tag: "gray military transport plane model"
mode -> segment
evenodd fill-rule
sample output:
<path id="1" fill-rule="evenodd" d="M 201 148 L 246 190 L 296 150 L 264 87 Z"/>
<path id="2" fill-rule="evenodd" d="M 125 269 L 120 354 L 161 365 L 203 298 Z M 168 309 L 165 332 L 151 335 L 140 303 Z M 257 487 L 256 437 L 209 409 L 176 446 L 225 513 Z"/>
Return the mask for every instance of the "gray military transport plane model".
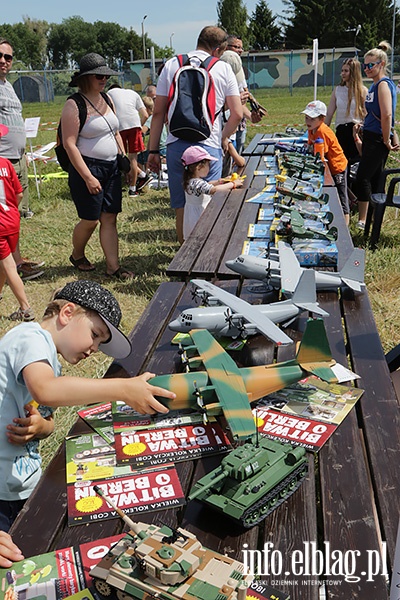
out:
<path id="1" fill-rule="evenodd" d="M 191 282 L 201 291 L 200 298 L 206 296 L 208 304 L 212 305 L 190 308 L 183 311 L 176 320 L 169 323 L 169 328 L 174 331 L 187 333 L 192 329 L 206 329 L 216 336 L 240 337 L 244 338 L 259 333 L 263 334 L 277 344 L 293 343 L 291 339 L 274 324 L 290 321 L 304 311 L 308 311 L 321 316 L 328 316 L 327 312 L 320 308 L 316 299 L 315 276 L 314 271 L 305 271 L 301 276 L 292 297 L 286 300 L 264 305 L 252 305 L 228 292 L 206 281 L 195 279 Z"/>
<path id="2" fill-rule="evenodd" d="M 245 255 L 240 255 L 236 259 L 225 262 L 227 267 L 249 279 L 256 279 L 268 282 L 275 287 L 280 287 L 284 293 L 293 294 L 302 273 L 310 270 L 301 267 L 295 254 L 290 245 L 279 241 L 279 261 Z M 358 292 L 364 291 L 365 250 L 356 248 L 352 252 L 341 271 L 336 272 L 320 271 L 315 271 L 315 281 L 317 290 L 329 290 L 336 289 L 343 284 Z"/>

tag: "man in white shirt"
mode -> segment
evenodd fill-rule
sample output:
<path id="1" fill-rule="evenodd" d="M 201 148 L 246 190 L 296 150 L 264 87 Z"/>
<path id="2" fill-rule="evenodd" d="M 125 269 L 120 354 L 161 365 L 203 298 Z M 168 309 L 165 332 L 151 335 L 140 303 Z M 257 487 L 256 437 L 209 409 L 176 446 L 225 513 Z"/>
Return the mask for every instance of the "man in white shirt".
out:
<path id="1" fill-rule="evenodd" d="M 137 157 L 139 152 L 143 152 L 145 148 L 142 135 L 142 127 L 148 117 L 148 114 L 142 99 L 136 91 L 128 89 L 122 89 L 118 84 L 114 84 L 110 88 L 107 93 L 111 97 L 119 123 L 119 131 L 124 145 L 124 149 L 128 156 L 131 162 L 131 179 L 129 189 L 129 196 L 138 196 L 137 186 L 138 172 Z"/>
<path id="2" fill-rule="evenodd" d="M 27 160 L 25 152 L 26 140 L 25 124 L 22 115 L 22 105 L 13 87 L 6 78 L 12 67 L 13 55 L 13 49 L 8 41 L 0 38 L 0 122 L 8 127 L 9 133 L 1 140 L 0 149 L 0 156 L 9 160 L 13 165 L 23 189 L 23 197 L 19 206 L 21 216 L 29 218 L 34 214 L 29 209 Z M 36 278 L 45 273 L 40 267 L 44 264 L 30 261 L 21 257 L 19 245 L 13 255 L 19 274 L 24 281 Z"/>
<path id="3" fill-rule="evenodd" d="M 182 183 L 183 177 L 183 166 L 181 162 L 181 157 L 186 148 L 192 145 L 204 146 L 209 154 L 218 159 L 212 165 L 206 180 L 216 180 L 221 176 L 223 151 L 227 150 L 230 136 L 235 130 L 242 116 L 242 107 L 237 82 L 231 67 L 219 60 L 212 68 L 211 72 L 215 87 L 216 95 L 216 112 L 219 113 L 225 104 L 231 113 L 222 130 L 221 119 L 216 117 L 210 137 L 203 142 L 198 143 L 183 141 L 169 134 L 167 140 L 167 165 L 171 204 L 176 214 L 176 230 L 179 243 L 183 243 L 183 219 L 185 200 L 185 195 Z M 167 114 L 168 104 L 168 96 L 171 84 L 179 67 L 178 59 L 174 57 L 167 62 L 161 72 L 157 85 L 157 92 L 148 147 L 149 156 L 148 161 L 148 168 L 152 171 L 159 172 L 160 168 L 159 142 L 162 129 Z M 207 26 L 200 33 L 195 50 L 188 53 L 188 57 L 197 57 L 193 62 L 199 64 L 211 55 L 218 58 L 226 48 L 227 35 L 222 29 L 212 26 Z"/>

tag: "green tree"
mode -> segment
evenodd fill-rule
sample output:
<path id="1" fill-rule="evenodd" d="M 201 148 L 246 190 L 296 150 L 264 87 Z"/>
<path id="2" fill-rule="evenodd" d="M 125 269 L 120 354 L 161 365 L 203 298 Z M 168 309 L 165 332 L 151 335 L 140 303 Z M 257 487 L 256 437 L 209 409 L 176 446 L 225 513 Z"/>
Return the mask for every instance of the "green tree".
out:
<path id="1" fill-rule="evenodd" d="M 265 0 L 259 0 L 250 18 L 248 31 L 250 47 L 256 50 L 261 50 L 276 49 L 280 47 L 282 43 L 282 33 L 280 27 L 276 23 L 276 17 L 274 17 Z"/>
<path id="2" fill-rule="evenodd" d="M 248 40 L 247 19 L 248 19 L 247 10 L 242 0 L 218 0 L 217 7 L 218 25 L 226 30 L 230 34 L 234 34 L 243 40 L 244 45 L 247 45 Z"/>
<path id="3" fill-rule="evenodd" d="M 79 16 L 74 16 L 63 20 L 61 24 L 52 24 L 48 38 L 48 51 L 52 65 L 56 68 L 63 68 L 74 67 L 84 55 L 90 52 L 96 52 L 100 53 L 101 48 L 97 41 L 95 26 L 91 23 L 87 23 Z"/>
<path id="4" fill-rule="evenodd" d="M 47 61 L 47 40 L 46 36 L 49 28 L 47 21 L 35 21 L 25 17 L 23 22 L 12 24 L 4 24 L 0 26 L 0 35 L 8 40 L 12 46 L 15 56 L 14 67 L 38 69 L 43 68 Z"/>
<path id="5" fill-rule="evenodd" d="M 393 4 L 391 0 L 366 0 L 362 3 L 353 3 L 348 0 L 283 0 L 285 7 L 285 39 L 286 47 L 295 49 L 300 48 L 311 47 L 313 38 L 318 38 L 320 48 L 343 47 L 352 46 L 356 43 L 363 51 L 376 46 L 381 41 L 389 38 L 392 30 Z M 396 38 L 400 32 L 400 26 L 398 18 L 396 18 Z M 363 24 L 359 33 L 355 38 L 355 32 L 358 24 Z"/>

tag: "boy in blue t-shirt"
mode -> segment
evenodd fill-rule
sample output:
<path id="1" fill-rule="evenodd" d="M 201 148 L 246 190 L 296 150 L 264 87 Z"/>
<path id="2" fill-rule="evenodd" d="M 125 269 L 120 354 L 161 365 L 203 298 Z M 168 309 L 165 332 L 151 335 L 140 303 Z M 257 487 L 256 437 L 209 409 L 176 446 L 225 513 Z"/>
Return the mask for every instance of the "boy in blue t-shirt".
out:
<path id="1" fill-rule="evenodd" d="M 71 376 L 61 377 L 61 367 L 58 360 L 58 353 L 70 364 L 76 364 L 100 349 L 106 354 L 118 358 L 125 358 L 131 351 L 130 342 L 119 329 L 121 311 L 117 301 L 110 292 L 95 282 L 79 280 L 67 284 L 55 294 L 53 301 L 47 306 L 42 323 L 24 323 L 7 332 L 0 341 L 0 422 L 13 424 L 6 425 L 8 443 L 3 435 L 0 439 L 0 530 L 7 531 L 24 503 L 33 490 L 41 475 L 41 459 L 38 449 L 38 439 L 48 435 L 52 432 L 51 417 L 53 409 L 60 406 L 82 405 L 121 400 L 143 414 L 158 412 L 167 413 L 168 409 L 155 399 L 155 395 L 173 399 L 176 394 L 147 383 L 154 374 L 146 373 L 134 378 L 86 379 Z M 34 432 L 27 427 L 26 419 L 31 419 L 35 416 Z M 30 405 L 33 399 L 39 406 L 38 411 Z"/>

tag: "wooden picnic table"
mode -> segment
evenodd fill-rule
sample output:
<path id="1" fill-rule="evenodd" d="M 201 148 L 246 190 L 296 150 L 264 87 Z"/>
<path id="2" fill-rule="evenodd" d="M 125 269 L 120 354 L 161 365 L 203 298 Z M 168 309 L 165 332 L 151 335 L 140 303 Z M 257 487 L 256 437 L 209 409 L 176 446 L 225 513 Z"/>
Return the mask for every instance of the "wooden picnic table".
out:
<path id="1" fill-rule="evenodd" d="M 266 543 L 282 560 L 282 569 L 275 562 L 261 578 L 278 588 L 288 591 L 292 600 L 315 600 L 320 599 L 316 563 L 313 574 L 295 574 L 291 561 L 296 550 L 304 553 L 313 549 L 330 554 L 332 571 L 325 574 L 325 593 L 328 600 L 368 599 L 389 600 L 388 587 L 381 563 L 376 574 L 368 578 L 373 560 L 382 556 L 382 548 L 386 548 L 386 565 L 390 574 L 393 565 L 399 510 L 400 486 L 400 435 L 399 408 L 377 331 L 367 292 L 356 296 L 347 287 L 339 292 L 318 293 L 319 303 L 330 315 L 325 321 L 333 357 L 340 363 L 350 367 L 361 377 L 355 384 L 365 390 L 363 396 L 317 455 L 309 453 L 309 474 L 299 489 L 258 526 L 246 531 L 194 501 L 181 508 L 162 511 L 161 521 L 173 526 L 181 525 L 196 533 L 203 544 L 243 561 L 243 543 L 250 549 L 264 549 Z M 65 449 L 62 445 L 48 467 L 37 487 L 14 524 L 11 534 L 26 556 L 106 537 L 120 532 L 123 524 L 117 519 L 68 527 L 65 474 Z M 171 344 L 172 334 L 166 325 L 183 310 L 193 305 L 190 286 L 184 281 L 169 281 L 161 284 L 130 336 L 133 351 L 128 358 L 111 365 L 106 377 L 131 377 L 149 369 L 158 374 L 173 372 L 178 369 L 176 347 Z M 294 345 L 276 347 L 260 336 L 254 336 L 237 357 L 241 364 L 265 364 L 294 357 Z M 222 457 L 215 456 L 176 464 L 185 494 L 203 474 L 216 467 Z M 339 229 L 339 252 L 341 261 L 345 260 L 353 246 L 332 189 L 331 207 L 335 214 L 335 224 Z M 246 284 L 236 277 L 219 282 L 223 287 L 249 301 L 253 298 Z M 300 317 L 286 331 L 295 340 L 301 339 L 306 317 Z M 353 575 L 358 581 L 339 573 L 338 557 L 346 558 L 347 574 L 354 568 Z M 160 513 L 140 513 L 140 520 L 158 522 Z M 78 420 L 73 432 L 87 431 L 87 425 Z M 244 190 L 235 192 L 238 196 L 247 194 L 249 182 L 258 184 L 249 177 Z M 248 165 L 253 171 L 260 157 L 250 157 Z M 209 270 L 210 278 L 218 273 L 219 266 Z"/>

